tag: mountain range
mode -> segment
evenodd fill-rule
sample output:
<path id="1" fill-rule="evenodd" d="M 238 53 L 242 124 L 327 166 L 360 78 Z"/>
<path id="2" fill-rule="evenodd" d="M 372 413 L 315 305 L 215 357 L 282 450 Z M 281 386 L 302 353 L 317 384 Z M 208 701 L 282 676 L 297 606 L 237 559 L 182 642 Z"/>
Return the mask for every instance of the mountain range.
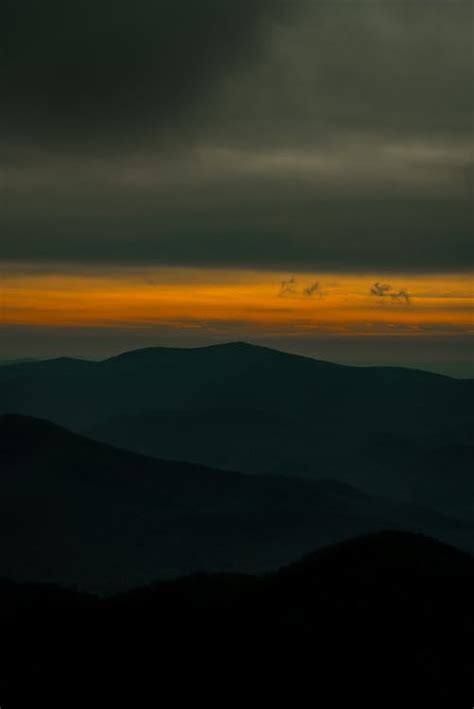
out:
<path id="1" fill-rule="evenodd" d="M 312 549 L 364 533 L 388 528 L 421 531 L 474 552 L 474 524 L 422 507 L 369 495 L 341 482 L 270 476 L 255 476 L 145 457 L 100 443 L 41 420 L 15 415 L 0 416 L 0 574 L 17 580 L 55 582 L 101 592 L 131 587 L 160 578 L 175 577 L 201 569 L 232 572 L 255 572 L 282 566 Z"/>
<path id="2" fill-rule="evenodd" d="M 99 362 L 63 358 L 4 366 L 0 370 L 0 413 L 14 413 L 46 419 L 104 442 L 150 456 L 261 475 L 279 475 L 317 479 L 335 479 L 353 485 L 368 493 L 433 507 L 449 515 L 474 517 L 474 483 L 473 406 L 474 380 L 460 380 L 422 371 L 399 368 L 342 366 L 242 343 L 222 345 L 192 349 L 153 348 L 133 351 Z"/>
<path id="3" fill-rule="evenodd" d="M 472 380 L 457 380 L 416 370 L 346 367 L 240 343 L 188 350 L 156 348 L 131 352 L 99 362 L 63 358 L 7 364 L 0 368 L 0 620 L 3 626 L 0 653 L 0 706 L 7 709 L 38 704 L 54 707 L 168 704 L 202 701 L 211 706 L 278 703 L 300 706 L 311 698 L 346 703 L 362 697 L 367 705 L 472 705 L 474 668 L 474 505 Z"/>
<path id="4" fill-rule="evenodd" d="M 277 702 L 300 707 L 313 695 L 340 705 L 364 698 L 364 706 L 469 706 L 474 690 L 474 557 L 423 536 L 398 532 L 381 532 L 325 548 L 273 573 L 254 575 L 200 573 L 177 580 L 151 585 L 106 598 L 49 585 L 20 584 L 0 579 L 0 616 L 2 623 L 2 645 L 0 649 L 0 696 L 6 709 L 36 705 L 52 707 L 149 706 L 162 701 L 175 706 L 205 698 L 206 706 L 241 706 L 251 698 L 262 705 Z"/>

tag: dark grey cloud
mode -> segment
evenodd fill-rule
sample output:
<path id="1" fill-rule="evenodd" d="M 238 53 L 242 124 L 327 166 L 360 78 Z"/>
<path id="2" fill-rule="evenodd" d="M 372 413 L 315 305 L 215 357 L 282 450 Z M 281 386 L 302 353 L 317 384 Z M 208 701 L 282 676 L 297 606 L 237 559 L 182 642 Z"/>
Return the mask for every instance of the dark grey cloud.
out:
<path id="1" fill-rule="evenodd" d="M 314 296 L 322 297 L 322 295 L 321 284 L 318 282 L 314 282 L 303 290 L 304 295 L 308 297 L 316 297 Z"/>
<path id="2" fill-rule="evenodd" d="M 460 200 L 398 194 L 351 196 L 344 193 L 321 197 L 313 185 L 271 178 L 242 185 L 238 180 L 216 186 L 205 185 L 171 196 L 167 190 L 145 191 L 123 187 L 115 192 L 108 189 L 86 196 L 61 196 L 59 189 L 48 195 L 29 193 L 28 208 L 24 208 L 24 194 L 9 195 L 1 217 L 0 258 L 11 260 L 73 261 L 83 263 L 196 265 L 217 267 L 228 266 L 298 271 L 419 272 L 472 270 L 472 205 Z"/>
<path id="3" fill-rule="evenodd" d="M 305 270 L 412 271 L 472 269 L 472 121 L 473 115 L 472 0 L 202 0 L 85 0 L 69 3 L 57 0 L 4 0 L 0 12 L 0 40 L 3 51 L 0 77 L 0 260 L 185 264 Z"/>
<path id="4" fill-rule="evenodd" d="M 411 301 L 408 291 L 404 289 L 396 289 L 391 284 L 376 282 L 370 289 L 369 293 L 383 301 L 389 301 L 393 303 L 402 303 L 409 305 Z"/>
<path id="5" fill-rule="evenodd" d="M 2 47 L 2 68 L 0 76 L 0 94 L 2 99 L 1 126 L 14 139 L 46 145 L 58 145 L 63 149 L 112 147 L 164 133 L 169 141 L 175 132 L 190 133 L 198 120 L 199 106 L 205 105 L 213 88 L 231 69 L 254 64 L 258 59 L 261 37 L 269 22 L 280 17 L 287 0 L 253 0 L 249 2 L 225 2 L 214 0 L 77 0 L 68 3 L 61 0 L 3 0 L 0 18 L 0 43 Z"/>
<path id="6" fill-rule="evenodd" d="M 331 138 L 340 139 L 342 134 L 363 134 L 430 137 L 471 135 L 474 94 L 468 88 L 473 79 L 472 47 L 473 3 L 469 0 L 311 0 L 305 4 L 305 21 L 294 25 L 286 32 L 276 32 L 273 41 L 273 52 L 261 66 L 260 73 L 250 79 L 242 78 L 242 91 L 246 86 L 251 96 L 257 80 L 263 91 L 253 108 L 251 118 L 265 122 L 268 104 L 274 106 L 276 119 L 261 136 L 266 140 L 286 140 L 288 131 L 298 117 L 299 131 L 291 131 L 291 141 L 317 144 Z M 232 95 L 241 100 L 234 88 Z"/>
<path id="7" fill-rule="evenodd" d="M 314 282 L 307 286 L 299 285 L 298 280 L 293 276 L 286 280 L 282 281 L 278 293 L 279 297 L 297 296 L 301 297 L 312 298 L 316 297 L 321 298 L 323 294 L 321 288 L 321 284 L 318 282 Z"/>
<path id="8" fill-rule="evenodd" d="M 325 140 L 330 135 L 340 138 L 340 132 L 454 135 L 471 133 L 474 97 L 468 86 L 472 76 L 472 0 L 208 0 L 76 0 L 67 4 L 61 0 L 4 0 L 0 14 L 2 128 L 23 142 L 37 139 L 41 144 L 62 141 L 63 150 L 92 140 L 94 147 L 122 138 L 127 144 L 164 133 L 168 142 L 176 132 L 178 141 L 197 135 L 214 138 L 220 143 L 291 145 Z"/>
<path id="9" fill-rule="evenodd" d="M 294 295 L 297 293 L 296 284 L 296 280 L 293 276 L 287 280 L 281 281 L 280 289 L 278 295 L 282 297 L 290 295 Z"/>

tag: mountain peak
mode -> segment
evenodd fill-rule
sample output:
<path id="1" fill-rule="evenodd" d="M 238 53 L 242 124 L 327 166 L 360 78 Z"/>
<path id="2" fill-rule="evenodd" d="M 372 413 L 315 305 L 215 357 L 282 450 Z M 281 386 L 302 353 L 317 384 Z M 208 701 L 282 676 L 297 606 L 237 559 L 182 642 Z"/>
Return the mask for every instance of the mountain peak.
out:
<path id="1" fill-rule="evenodd" d="M 246 341 L 229 341 L 231 342 L 219 343 L 207 346 L 206 349 L 213 348 L 221 348 L 244 349 L 269 349 Z"/>
<path id="2" fill-rule="evenodd" d="M 121 353 L 105 360 L 106 363 L 112 363 L 128 361 L 142 361 L 140 362 L 154 361 L 158 358 L 171 357 L 169 356 L 184 358 L 213 352 L 216 353 L 235 353 L 236 355 L 267 352 L 270 353 L 277 351 L 266 347 L 257 345 L 243 341 L 233 341 L 235 342 L 220 343 L 198 347 L 169 347 L 161 346 L 142 348 Z"/>
<path id="3" fill-rule="evenodd" d="M 283 574 L 306 573 L 310 571 L 321 574 L 321 569 L 335 566 L 343 571 L 345 575 L 357 577 L 368 571 L 376 569 L 378 574 L 411 572 L 419 576 L 454 576 L 466 574 L 474 576 L 474 560 L 471 554 L 419 532 L 396 529 L 383 529 L 378 532 L 352 538 L 316 551 L 282 570 Z"/>

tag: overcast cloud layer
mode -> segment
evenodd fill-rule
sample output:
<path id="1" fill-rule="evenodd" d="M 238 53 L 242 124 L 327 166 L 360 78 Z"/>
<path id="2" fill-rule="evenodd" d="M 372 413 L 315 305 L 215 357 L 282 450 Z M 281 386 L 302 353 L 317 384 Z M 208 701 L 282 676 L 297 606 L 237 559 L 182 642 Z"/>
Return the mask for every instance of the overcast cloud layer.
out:
<path id="1" fill-rule="evenodd" d="M 243 266 L 262 268 L 367 271 L 450 271 L 472 269 L 473 102 L 472 3 L 462 0 L 244 0 L 232 2 L 221 0 L 85 0 L 67 3 L 61 0 L 4 0 L 0 13 L 0 42 L 4 49 L 0 79 L 1 102 L 0 125 L 0 260 Z"/>

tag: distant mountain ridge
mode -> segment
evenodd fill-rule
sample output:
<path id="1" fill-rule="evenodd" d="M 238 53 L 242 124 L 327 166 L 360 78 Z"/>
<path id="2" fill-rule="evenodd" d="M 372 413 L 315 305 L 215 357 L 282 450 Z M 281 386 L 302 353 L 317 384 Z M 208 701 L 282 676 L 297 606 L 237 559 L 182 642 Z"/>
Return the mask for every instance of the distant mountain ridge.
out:
<path id="1" fill-rule="evenodd" d="M 447 512 L 474 517 L 474 477 L 467 472 L 474 459 L 474 380 L 458 380 L 427 372 L 398 368 L 351 367 L 310 359 L 244 343 L 233 343 L 193 349 L 151 348 L 124 353 L 98 363 L 66 358 L 0 367 L 0 413 L 15 413 L 47 419 L 108 443 L 148 455 L 243 472 L 340 479 L 370 492 L 435 506 Z M 439 465 L 448 449 L 452 451 L 451 469 Z M 437 484 L 431 486 L 432 474 Z"/>
<path id="2" fill-rule="evenodd" d="M 50 358 L 27 358 L 3 361 L 1 366 L 12 367 L 28 367 L 32 365 L 39 369 L 63 363 L 97 366 L 103 365 L 132 364 L 147 362 L 154 364 L 161 359 L 180 357 L 184 359 L 194 356 L 236 357 L 252 359 L 258 357 L 262 359 L 276 356 L 293 360 L 302 360 L 333 368 L 354 370 L 393 371 L 400 371 L 408 373 L 421 373 L 428 376 L 451 379 L 448 375 L 412 367 L 375 365 L 352 365 L 337 363 L 300 354 L 289 353 L 284 351 L 261 345 L 257 345 L 244 341 L 232 341 L 227 343 L 190 347 L 154 346 L 125 351 L 100 360 L 81 357 L 61 356 Z M 469 381 L 469 379 L 457 379 L 457 381 Z"/>
<path id="3" fill-rule="evenodd" d="M 114 589 L 146 583 L 156 577 L 172 577 L 201 569 L 229 571 L 253 571 L 275 568 L 319 546 L 386 527 L 420 531 L 468 549 L 474 549 L 474 526 L 425 509 L 365 495 L 338 481 L 312 481 L 264 476 L 254 476 L 147 458 L 91 440 L 44 421 L 12 415 L 0 417 L 0 575 L 22 580 L 59 582 L 91 589 Z"/>

